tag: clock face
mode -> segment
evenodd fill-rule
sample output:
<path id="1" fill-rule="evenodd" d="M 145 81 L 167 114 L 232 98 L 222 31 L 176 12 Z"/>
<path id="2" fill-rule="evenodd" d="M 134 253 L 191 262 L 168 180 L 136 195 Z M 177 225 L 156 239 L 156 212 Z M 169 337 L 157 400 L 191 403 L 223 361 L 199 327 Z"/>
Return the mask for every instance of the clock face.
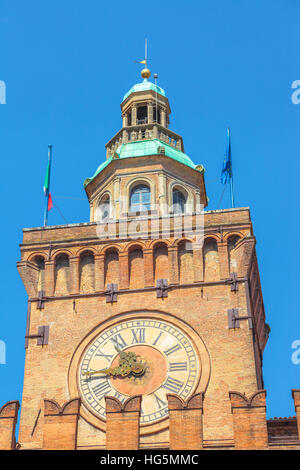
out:
<path id="1" fill-rule="evenodd" d="M 200 364 L 196 348 L 189 336 L 180 328 L 163 320 L 140 317 L 121 321 L 102 331 L 89 345 L 84 352 L 80 364 L 78 374 L 78 385 L 85 405 L 95 414 L 105 420 L 105 396 L 112 396 L 123 402 L 131 396 L 142 395 L 141 416 L 140 424 L 146 426 L 168 417 L 168 408 L 166 394 L 171 393 L 178 395 L 184 400 L 194 393 L 200 378 Z M 104 369 L 115 370 L 120 365 L 121 353 L 135 353 L 137 360 L 144 365 L 143 373 L 139 376 L 129 372 L 123 376 L 100 372 L 87 377 L 86 372 L 93 372 Z"/>

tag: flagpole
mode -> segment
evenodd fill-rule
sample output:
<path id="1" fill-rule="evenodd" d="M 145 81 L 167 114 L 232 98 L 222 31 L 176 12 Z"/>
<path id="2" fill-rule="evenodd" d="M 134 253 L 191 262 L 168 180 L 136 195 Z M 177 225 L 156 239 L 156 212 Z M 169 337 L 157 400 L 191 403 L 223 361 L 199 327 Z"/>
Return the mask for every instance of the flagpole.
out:
<path id="1" fill-rule="evenodd" d="M 233 208 L 235 207 L 234 198 L 234 193 L 233 178 L 232 159 L 231 146 L 230 131 L 230 127 L 228 127 L 227 130 L 228 141 L 227 144 L 227 152 L 230 158 L 230 169 L 229 176 L 230 182 L 229 180 L 230 186 L 230 191 L 231 207 Z"/>
<path id="2" fill-rule="evenodd" d="M 49 170 L 48 179 L 48 186 L 46 194 L 46 199 L 44 215 L 44 227 L 47 226 L 48 220 L 48 205 L 50 189 L 50 183 L 51 169 L 52 151 L 52 145 L 48 145 L 48 166 Z"/>
<path id="3" fill-rule="evenodd" d="M 231 203 L 231 207 L 233 208 L 235 207 L 234 198 L 233 180 L 233 175 L 231 170 L 230 185 L 230 189 Z"/>

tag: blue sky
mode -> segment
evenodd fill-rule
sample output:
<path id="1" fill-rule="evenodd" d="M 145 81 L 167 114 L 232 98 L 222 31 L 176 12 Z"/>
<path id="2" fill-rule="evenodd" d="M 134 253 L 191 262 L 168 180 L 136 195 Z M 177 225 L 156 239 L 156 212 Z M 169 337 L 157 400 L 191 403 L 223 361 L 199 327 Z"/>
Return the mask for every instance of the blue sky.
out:
<path id="1" fill-rule="evenodd" d="M 1 260 L 0 339 L 6 343 L 6 364 L 0 364 L 0 407 L 8 400 L 21 399 L 24 362 L 24 343 L 27 297 L 16 268 L 23 227 L 42 226 L 44 199 L 42 190 L 47 160 L 47 144 L 53 143 L 52 195 L 64 218 L 55 208 L 49 213 L 49 225 L 89 221 L 89 209 L 82 184 L 105 158 L 105 144 L 121 127 L 120 104 L 123 96 L 140 78 L 140 66 L 132 61 L 144 59 L 144 37 L 148 38 L 148 51 L 150 71 L 159 73 L 158 84 L 165 89 L 171 105 L 171 129 L 184 136 L 185 151 L 196 163 L 205 165 L 209 209 L 217 209 L 222 191 L 220 176 L 226 141 L 226 126 L 231 127 L 236 207 L 250 206 L 257 242 L 257 249 L 267 321 L 271 327 L 271 335 L 264 354 L 264 372 L 268 417 L 294 415 L 291 388 L 300 388 L 300 365 L 292 365 L 292 341 L 300 340 L 299 303 L 299 252 L 297 243 L 299 227 L 299 133 L 300 105 L 291 103 L 292 82 L 300 78 L 299 53 L 300 32 L 299 27 L 300 5 L 297 0 L 235 0 L 187 1 L 169 0 L 146 2 L 57 0 L 47 1 L 0 0 L 0 33 L 1 55 L 0 77 L 6 84 L 6 104 L 0 106 L 1 133 L 0 146 L 1 195 L 2 201 Z M 229 193 L 227 189 L 220 208 L 230 207 Z"/>

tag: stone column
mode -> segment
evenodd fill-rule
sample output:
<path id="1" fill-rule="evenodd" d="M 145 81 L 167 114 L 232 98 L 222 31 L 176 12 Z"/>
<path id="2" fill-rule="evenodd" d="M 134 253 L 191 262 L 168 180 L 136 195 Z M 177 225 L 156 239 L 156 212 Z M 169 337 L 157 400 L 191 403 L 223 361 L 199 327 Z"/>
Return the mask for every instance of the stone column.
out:
<path id="1" fill-rule="evenodd" d="M 224 242 L 217 242 L 218 250 L 219 261 L 220 275 L 220 279 L 225 279 L 229 278 L 229 259 L 228 254 L 227 241 L 222 241 Z"/>
<path id="2" fill-rule="evenodd" d="M 235 449 L 240 450 L 260 450 L 268 448 L 268 439 L 266 415 L 266 390 L 259 390 L 252 395 L 249 399 L 244 395 L 238 392 L 229 392 L 230 399 L 233 418 L 233 429 L 234 433 Z"/>
<path id="3" fill-rule="evenodd" d="M 55 401 L 44 399 L 44 425 L 43 446 L 43 450 L 76 450 L 78 421 L 80 405 L 80 398 L 76 398 L 66 402 L 61 408 Z"/>
<path id="4" fill-rule="evenodd" d="M 148 103 L 147 108 L 148 120 L 148 124 L 151 123 L 153 123 L 153 105 L 152 103 Z"/>
<path id="5" fill-rule="evenodd" d="M 181 151 L 182 149 L 182 143 L 181 139 L 178 139 L 176 143 L 176 148 Z"/>
<path id="6" fill-rule="evenodd" d="M 95 258 L 95 290 L 96 292 L 100 292 L 104 290 L 104 254 L 96 254 L 94 260 Z"/>
<path id="7" fill-rule="evenodd" d="M 124 114 L 122 115 L 123 127 L 127 127 L 128 125 L 128 118 L 127 114 Z"/>
<path id="8" fill-rule="evenodd" d="M 0 408 L 0 450 L 15 450 L 15 429 L 17 421 L 19 406 L 20 406 L 18 401 L 12 401 L 8 402 Z"/>
<path id="9" fill-rule="evenodd" d="M 161 124 L 163 127 L 167 127 L 166 124 L 166 114 L 165 110 L 161 110 Z"/>
<path id="10" fill-rule="evenodd" d="M 131 125 L 134 126 L 137 124 L 137 109 L 134 105 L 131 110 Z"/>
<path id="11" fill-rule="evenodd" d="M 54 295 L 55 285 L 55 263 L 54 259 L 49 261 L 45 261 L 45 295 L 48 296 L 52 296 Z"/>
<path id="12" fill-rule="evenodd" d="M 169 413 L 170 450 L 200 450 L 203 446 L 203 424 L 202 420 L 203 410 L 203 393 L 198 393 L 189 398 L 187 402 L 185 402 L 178 396 L 171 394 L 167 394 Z"/>
<path id="13" fill-rule="evenodd" d="M 300 441 L 300 389 L 293 389 L 292 391 L 292 395 L 294 402 L 297 419 L 298 437 Z"/>
<path id="14" fill-rule="evenodd" d="M 123 404 L 117 399 L 113 397 L 105 397 L 106 407 L 106 450 L 138 450 L 139 446 L 139 423 L 141 402 L 142 396 L 134 396 L 126 400 L 124 404 Z"/>
<path id="15" fill-rule="evenodd" d="M 70 294 L 75 294 L 79 293 L 80 287 L 79 283 L 80 281 L 79 276 L 80 278 L 80 272 L 79 274 L 80 266 L 80 257 L 78 256 L 73 256 L 75 257 L 70 257 L 69 261 L 70 265 Z"/>

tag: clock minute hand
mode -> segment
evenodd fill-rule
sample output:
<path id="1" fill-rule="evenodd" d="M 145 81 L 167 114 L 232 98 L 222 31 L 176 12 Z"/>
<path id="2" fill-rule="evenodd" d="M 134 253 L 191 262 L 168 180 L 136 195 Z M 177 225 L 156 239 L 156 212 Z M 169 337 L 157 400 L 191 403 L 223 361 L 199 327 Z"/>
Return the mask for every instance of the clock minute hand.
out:
<path id="1" fill-rule="evenodd" d="M 85 375 L 89 376 L 94 375 L 100 373 L 105 373 L 107 376 L 110 372 L 110 368 L 106 369 L 98 370 L 94 371 L 90 371 L 82 372 L 83 375 Z"/>

